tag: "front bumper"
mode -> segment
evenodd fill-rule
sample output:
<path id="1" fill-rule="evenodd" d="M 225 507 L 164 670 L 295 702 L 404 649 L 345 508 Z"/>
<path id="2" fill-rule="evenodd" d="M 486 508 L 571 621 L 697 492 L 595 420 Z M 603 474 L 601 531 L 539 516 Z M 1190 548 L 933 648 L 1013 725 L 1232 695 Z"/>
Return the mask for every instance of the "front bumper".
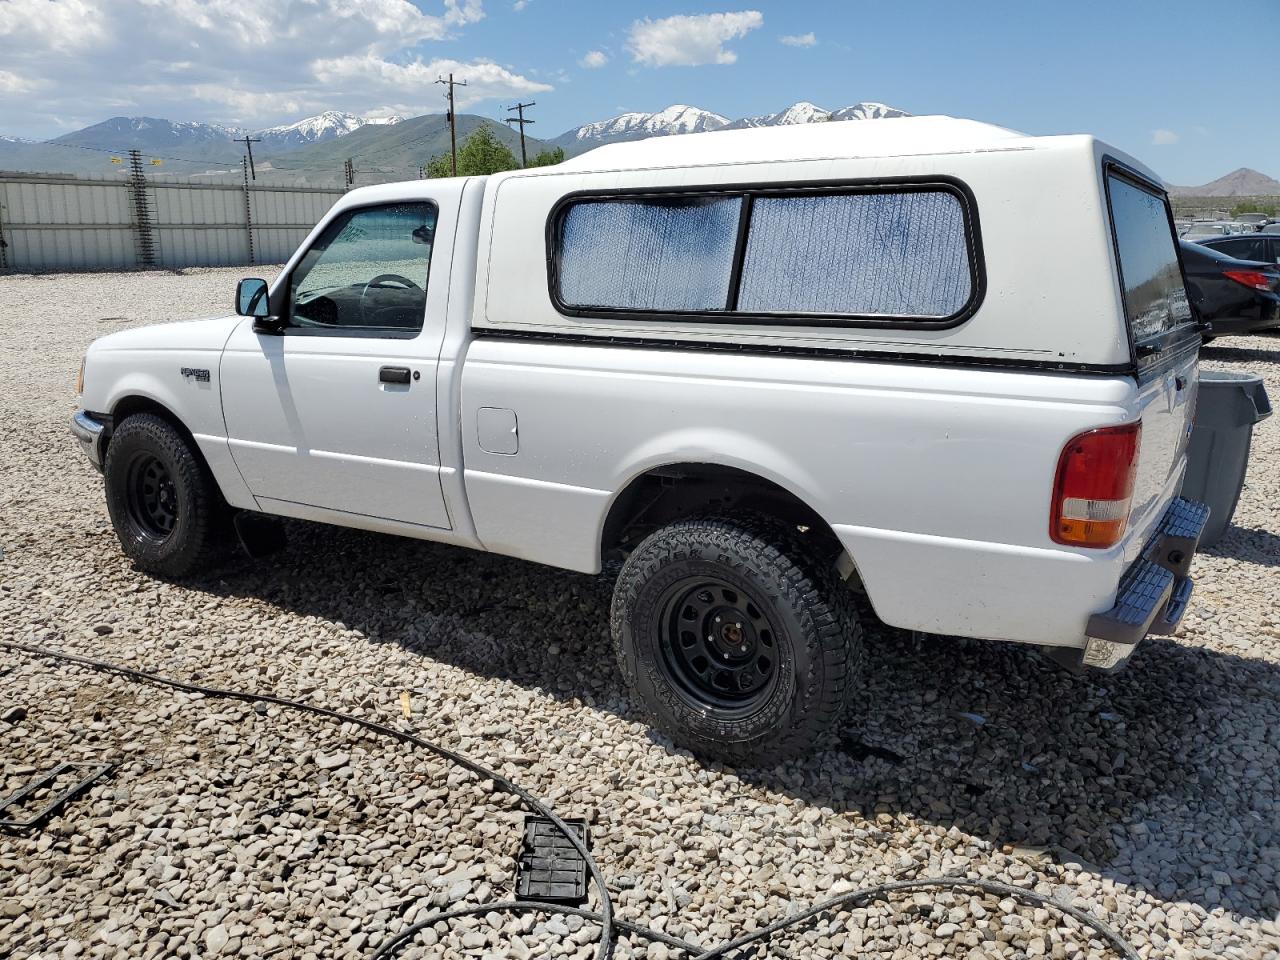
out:
<path id="1" fill-rule="evenodd" d="M 1091 616 L 1086 630 L 1087 643 L 1084 649 L 1055 651 L 1058 659 L 1069 655 L 1075 662 L 1064 665 L 1112 670 L 1126 662 L 1140 641 L 1150 634 L 1172 634 L 1186 611 L 1194 586 L 1189 574 L 1190 565 L 1209 515 L 1207 505 L 1178 497 L 1171 502 L 1150 541 L 1122 576 L 1114 605 L 1108 610 Z"/>
<path id="2" fill-rule="evenodd" d="M 102 442 L 106 428 L 105 424 L 93 418 L 90 414 L 83 410 L 78 410 L 71 419 L 71 432 L 79 441 L 83 451 L 90 461 L 100 472 L 103 468 Z"/>

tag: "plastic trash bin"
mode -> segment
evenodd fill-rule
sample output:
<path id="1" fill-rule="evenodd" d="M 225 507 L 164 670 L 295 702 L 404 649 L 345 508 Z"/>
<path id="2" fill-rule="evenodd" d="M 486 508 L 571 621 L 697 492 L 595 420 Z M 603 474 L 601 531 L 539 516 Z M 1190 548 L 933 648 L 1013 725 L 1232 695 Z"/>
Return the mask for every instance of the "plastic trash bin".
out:
<path id="1" fill-rule="evenodd" d="M 1207 504 L 1212 510 L 1199 543 L 1201 547 L 1212 546 L 1224 534 L 1235 511 L 1246 474 L 1253 427 L 1271 414 L 1271 406 L 1261 376 L 1201 369 L 1194 429 L 1189 442 L 1187 470 L 1182 489 L 1182 496 Z"/>

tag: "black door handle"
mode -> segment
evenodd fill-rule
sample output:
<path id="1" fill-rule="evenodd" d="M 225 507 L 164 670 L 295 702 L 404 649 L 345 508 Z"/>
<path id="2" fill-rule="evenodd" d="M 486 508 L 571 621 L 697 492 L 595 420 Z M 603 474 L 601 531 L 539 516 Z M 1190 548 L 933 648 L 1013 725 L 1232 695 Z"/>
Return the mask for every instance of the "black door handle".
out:
<path id="1" fill-rule="evenodd" d="M 382 383 L 393 384 L 409 384 L 411 372 L 408 367 L 388 366 L 382 366 L 379 372 L 379 380 Z"/>

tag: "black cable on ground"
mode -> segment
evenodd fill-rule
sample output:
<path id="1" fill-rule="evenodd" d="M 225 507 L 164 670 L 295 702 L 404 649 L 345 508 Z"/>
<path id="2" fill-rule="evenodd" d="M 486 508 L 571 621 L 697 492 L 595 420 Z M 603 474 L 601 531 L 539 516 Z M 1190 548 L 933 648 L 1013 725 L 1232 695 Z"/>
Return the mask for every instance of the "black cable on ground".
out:
<path id="1" fill-rule="evenodd" d="M 489 781 L 520 800 L 529 810 L 550 820 L 582 857 L 600 899 L 600 909 L 592 910 L 539 901 L 506 901 L 437 911 L 381 943 L 373 954 L 373 960 L 388 960 L 424 930 L 438 923 L 491 912 L 561 914 L 581 917 L 600 925 L 597 960 L 611 960 L 620 932 L 684 951 L 691 960 L 718 960 L 831 910 L 861 907 L 902 891 L 928 889 L 967 889 L 1012 898 L 1029 904 L 1054 908 L 1095 932 L 1126 960 L 1139 960 L 1138 954 L 1115 930 L 1089 912 L 1024 888 L 991 880 L 943 877 L 894 881 L 871 886 L 822 901 L 737 938 L 707 949 L 641 925 L 615 918 L 612 901 L 600 869 L 579 836 L 543 802 L 506 777 L 465 756 L 414 734 L 374 721 L 320 706 L 275 695 L 225 689 L 179 680 L 106 661 L 29 644 L 0 639 L 0 647 L 34 657 L 65 662 L 143 682 L 210 697 L 271 704 L 362 727 L 372 733 L 398 740 L 429 752 Z"/>

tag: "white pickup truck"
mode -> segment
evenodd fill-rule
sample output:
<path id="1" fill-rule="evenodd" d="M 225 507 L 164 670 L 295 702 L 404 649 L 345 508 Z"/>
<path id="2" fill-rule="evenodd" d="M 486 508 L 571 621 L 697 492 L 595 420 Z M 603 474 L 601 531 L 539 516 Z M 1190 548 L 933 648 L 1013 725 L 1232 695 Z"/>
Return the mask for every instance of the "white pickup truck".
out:
<path id="1" fill-rule="evenodd" d="M 104 475 L 108 508 L 125 552 L 141 569 L 176 578 L 200 571 L 233 523 L 250 545 L 269 514 L 447 542 L 589 573 L 617 573 L 611 626 L 621 673 L 660 728 L 695 751 L 740 763 L 770 762 L 819 743 L 855 689 L 862 615 L 907 630 L 1012 641 L 1044 648 L 1069 666 L 1116 667 L 1148 632 L 1173 632 L 1191 592 L 1188 570 L 1207 509 L 1178 497 L 1197 388 L 1198 321 L 1188 304 L 1169 206 L 1158 177 L 1134 160 L 1088 136 L 1032 137 L 973 121 L 926 117 L 698 134 L 607 146 L 557 166 L 482 177 L 416 181 L 353 190 L 331 209 L 274 281 L 242 280 L 234 316 L 115 332 L 88 348 L 74 433 Z"/>

